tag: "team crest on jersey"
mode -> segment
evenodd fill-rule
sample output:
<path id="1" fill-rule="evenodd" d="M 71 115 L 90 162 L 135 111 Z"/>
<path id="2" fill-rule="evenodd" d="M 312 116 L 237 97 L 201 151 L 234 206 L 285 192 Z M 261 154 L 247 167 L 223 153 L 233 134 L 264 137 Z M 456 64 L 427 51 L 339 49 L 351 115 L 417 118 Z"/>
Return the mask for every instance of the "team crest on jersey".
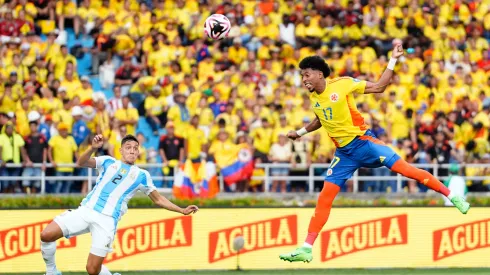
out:
<path id="1" fill-rule="evenodd" d="M 123 168 L 121 170 L 120 168 L 120 173 L 124 175 L 125 174 L 127 173 L 127 170 Z"/>
<path id="2" fill-rule="evenodd" d="M 129 177 L 131 180 L 135 180 L 136 178 L 136 174 L 135 173 L 131 173 L 130 172 Z"/>
<path id="3" fill-rule="evenodd" d="M 333 102 L 337 102 L 339 98 L 339 95 L 336 93 L 334 93 L 330 95 L 330 100 Z"/>
<path id="4" fill-rule="evenodd" d="M 115 164 L 114 164 L 110 166 L 111 168 L 116 169 L 117 169 L 117 165 Z"/>
<path id="5" fill-rule="evenodd" d="M 328 176 L 332 175 L 333 171 L 330 167 L 327 171 L 327 176 Z"/>

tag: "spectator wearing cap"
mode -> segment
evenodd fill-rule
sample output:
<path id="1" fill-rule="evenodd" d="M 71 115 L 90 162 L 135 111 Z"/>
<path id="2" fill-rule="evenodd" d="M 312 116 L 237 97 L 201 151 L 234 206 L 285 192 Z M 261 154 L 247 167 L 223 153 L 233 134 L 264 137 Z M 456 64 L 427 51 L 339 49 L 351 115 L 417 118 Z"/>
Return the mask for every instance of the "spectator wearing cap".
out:
<path id="1" fill-rule="evenodd" d="M 0 164 L 0 176 L 6 176 L 15 177 L 20 175 L 21 168 L 5 167 L 5 164 L 21 164 L 21 156 L 25 153 L 24 148 L 25 143 L 22 137 L 15 131 L 13 123 L 9 121 L 4 126 L 0 135 L 0 148 L 1 152 L 0 157 L 1 157 Z M 11 193 L 15 191 L 16 193 L 20 192 L 16 184 L 16 181 L 2 181 L 2 191 L 7 193 Z"/>
<path id="2" fill-rule="evenodd" d="M 161 125 L 165 125 L 167 121 L 167 105 L 165 97 L 161 95 L 161 86 L 153 86 L 151 93 L 145 100 L 144 105 L 146 112 L 146 120 L 150 126 L 152 130 L 154 135 L 158 136 Z"/>
<path id="3" fill-rule="evenodd" d="M 71 133 L 72 128 L 73 124 L 73 117 L 71 113 L 72 104 L 70 100 L 68 99 L 63 99 L 62 104 L 63 102 L 63 108 L 53 113 L 53 120 L 56 125 L 60 123 L 64 123 L 67 127 L 68 133 Z"/>
<path id="4" fill-rule="evenodd" d="M 185 156 L 184 139 L 180 137 L 175 136 L 175 126 L 172 121 L 168 121 L 165 126 L 166 134 L 160 137 L 159 146 L 159 153 L 163 163 L 163 170 L 165 176 L 174 176 L 174 168 L 179 164 L 183 164 Z M 171 187 L 171 182 L 167 182 L 164 186 Z"/>
<path id="5" fill-rule="evenodd" d="M 138 122 L 139 117 L 138 112 L 135 108 L 130 106 L 130 99 L 127 95 L 122 98 L 122 108 L 116 111 L 115 116 L 114 116 L 118 121 L 119 125 L 122 125 L 126 126 L 127 130 L 127 134 L 135 135 L 135 129 Z"/>
<path id="6" fill-rule="evenodd" d="M 5 69 L 5 73 L 6 72 L 10 74 L 10 81 L 13 83 L 22 83 L 29 78 L 29 71 L 26 65 L 22 64 L 22 60 L 20 55 L 15 53 L 12 57 L 12 64 L 8 65 Z M 17 78 L 13 79 L 12 77 L 15 76 L 11 73 L 15 71 Z"/>
<path id="7" fill-rule="evenodd" d="M 73 137 L 68 135 L 69 125 L 63 122 L 58 124 L 58 129 L 59 135 L 53 136 L 48 143 L 48 156 L 49 160 L 56 169 L 56 176 L 61 177 L 68 177 L 73 176 L 74 168 L 72 167 L 64 167 L 58 166 L 64 164 L 72 164 L 78 157 L 78 152 L 77 154 L 78 147 Z M 73 180 L 61 179 L 55 182 L 49 189 L 48 193 L 70 193 L 73 182 Z"/>
<path id="8" fill-rule="evenodd" d="M 185 132 L 189 124 L 190 118 L 190 113 L 186 105 L 186 95 L 178 93 L 174 94 L 174 99 L 175 105 L 170 107 L 167 115 L 167 119 L 174 122 L 176 130 L 178 136 Z"/>
<path id="9" fill-rule="evenodd" d="M 77 146 L 80 146 L 87 138 L 90 134 L 91 132 L 86 123 L 82 118 L 84 113 L 82 108 L 79 106 L 74 106 L 71 110 L 71 114 L 73 117 L 74 121 L 72 129 L 72 135 L 75 141 Z"/>
<path id="10" fill-rule="evenodd" d="M 208 141 L 205 134 L 199 127 L 199 115 L 193 115 L 190 121 L 190 125 L 186 126 L 187 127 L 182 128 L 181 137 L 184 138 L 185 157 L 190 159 L 194 162 L 200 162 L 200 156 L 201 152 L 206 152 L 206 148 Z M 177 127 L 174 121 L 175 129 L 175 133 L 178 138 L 180 136 Z"/>
<path id="11" fill-rule="evenodd" d="M 46 169 L 45 165 L 47 160 L 48 144 L 47 140 L 38 130 L 38 122 L 40 115 L 36 112 L 31 112 L 29 115 L 29 120 L 30 134 L 24 138 L 25 144 L 25 150 L 26 154 L 22 156 L 25 167 L 22 174 L 22 177 L 41 177 L 42 170 Z M 41 186 L 40 180 L 23 180 L 22 185 L 25 193 L 36 193 L 40 190 Z M 42 167 L 33 167 L 34 162 L 36 164 L 42 164 Z"/>

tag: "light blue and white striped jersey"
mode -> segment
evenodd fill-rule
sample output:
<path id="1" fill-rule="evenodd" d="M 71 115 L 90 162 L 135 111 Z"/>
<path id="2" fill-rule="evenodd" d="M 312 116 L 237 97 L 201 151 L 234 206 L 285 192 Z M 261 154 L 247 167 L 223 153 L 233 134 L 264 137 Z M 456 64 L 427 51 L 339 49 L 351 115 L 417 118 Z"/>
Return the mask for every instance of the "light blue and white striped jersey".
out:
<path id="1" fill-rule="evenodd" d="M 81 204 L 100 213 L 113 217 L 117 222 L 127 211 L 127 203 L 139 189 L 147 195 L 156 189 L 150 175 L 147 171 L 140 168 L 134 165 L 129 165 L 124 163 L 109 156 L 95 157 L 96 163 L 96 168 L 99 174 L 97 178 L 95 187 L 93 189 L 82 202 Z"/>

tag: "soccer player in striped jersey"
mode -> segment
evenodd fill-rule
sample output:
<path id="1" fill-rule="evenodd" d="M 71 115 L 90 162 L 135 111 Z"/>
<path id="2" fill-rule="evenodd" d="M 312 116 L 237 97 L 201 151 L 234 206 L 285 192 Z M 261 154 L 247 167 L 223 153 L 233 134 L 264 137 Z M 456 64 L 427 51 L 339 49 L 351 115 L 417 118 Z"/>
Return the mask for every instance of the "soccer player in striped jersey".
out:
<path id="1" fill-rule="evenodd" d="M 78 159 L 77 164 L 82 167 L 96 168 L 99 174 L 94 188 L 87 196 L 76 210 L 69 210 L 56 217 L 41 233 L 41 249 L 47 270 L 46 275 L 61 275 L 55 264 L 56 241 L 62 237 L 68 238 L 90 232 L 92 236 L 92 243 L 86 266 L 89 275 L 109 275 L 113 274 L 102 264 L 107 254 L 112 251 L 112 246 L 116 232 L 118 222 L 127 210 L 127 203 L 138 190 L 144 192 L 157 205 L 168 210 L 188 215 L 199 211 L 197 206 L 191 205 L 183 209 L 177 206 L 161 195 L 156 189 L 148 172 L 135 166 L 134 163 L 138 157 L 140 144 L 134 136 L 128 135 L 122 139 L 120 151 L 122 156 L 121 160 L 117 160 L 109 156 L 91 157 L 103 144 L 103 135 L 96 135 L 93 140 L 91 147 Z"/>
<path id="2" fill-rule="evenodd" d="M 470 207 L 463 197 L 456 194 L 451 194 L 449 189 L 432 175 L 426 171 L 414 167 L 402 159 L 390 148 L 381 141 L 369 130 L 357 108 L 352 93 L 365 94 L 382 93 L 389 84 L 398 57 L 403 56 L 403 48 L 401 44 L 396 44 L 392 52 L 392 57 L 385 71 L 377 82 L 363 81 L 348 77 L 340 77 L 328 81 L 324 80 L 330 75 L 330 70 L 324 59 L 318 56 L 305 57 L 299 64 L 303 83 L 310 92 L 311 105 L 316 117 L 312 122 L 305 127 L 297 131 L 290 131 L 287 136 L 293 140 L 322 127 L 327 131 L 337 148 L 333 159 L 327 171 L 323 188 L 319 196 L 315 211 L 310 221 L 306 240 L 303 246 L 289 253 L 281 254 L 280 259 L 292 262 L 297 261 L 310 262 L 312 258 L 312 246 L 323 226 L 327 222 L 334 199 L 342 187 L 358 168 L 363 167 L 373 168 L 384 166 L 406 177 L 414 179 L 432 189 L 448 197 L 462 214 L 466 214 Z"/>

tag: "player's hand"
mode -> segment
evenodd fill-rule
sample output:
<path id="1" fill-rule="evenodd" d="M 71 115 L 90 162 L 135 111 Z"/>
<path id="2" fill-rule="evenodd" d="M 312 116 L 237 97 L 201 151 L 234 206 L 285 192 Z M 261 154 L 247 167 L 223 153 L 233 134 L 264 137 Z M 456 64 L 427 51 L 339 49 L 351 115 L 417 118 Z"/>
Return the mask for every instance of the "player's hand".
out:
<path id="1" fill-rule="evenodd" d="M 296 133 L 298 132 L 291 130 L 287 133 L 287 137 L 292 140 L 296 140 L 297 139 L 301 137 Z"/>
<path id="2" fill-rule="evenodd" d="M 392 54 L 392 58 L 395 58 L 396 59 L 400 57 L 404 54 L 404 52 L 402 44 L 396 44 L 393 49 Z"/>
<path id="3" fill-rule="evenodd" d="M 187 206 L 184 210 L 183 208 L 182 214 L 185 215 L 193 214 L 197 212 L 199 210 L 197 206 L 193 205 L 191 205 Z"/>
<path id="4" fill-rule="evenodd" d="M 104 143 L 104 141 L 103 136 L 99 134 L 100 135 L 97 135 L 93 138 L 92 145 L 93 148 L 98 149 L 102 147 Z"/>

